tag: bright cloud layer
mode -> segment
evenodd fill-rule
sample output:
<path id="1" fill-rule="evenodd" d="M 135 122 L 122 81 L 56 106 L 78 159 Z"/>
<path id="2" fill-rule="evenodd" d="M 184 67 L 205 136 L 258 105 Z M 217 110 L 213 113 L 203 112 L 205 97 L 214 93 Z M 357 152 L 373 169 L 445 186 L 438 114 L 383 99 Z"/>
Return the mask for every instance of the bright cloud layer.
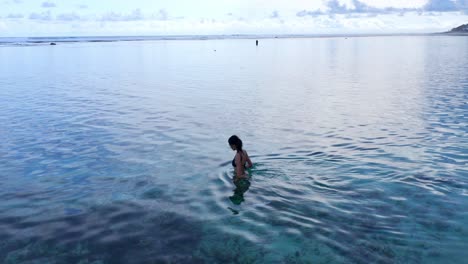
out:
<path id="1" fill-rule="evenodd" d="M 22 0 L 0 0 L 0 37 L 25 36 L 88 35 L 148 35 L 199 34 L 335 34 L 358 33 L 410 33 L 444 31 L 461 24 L 468 23 L 468 0 L 299 0 L 203 0 L 199 1 L 183 0 L 161 0 L 157 1 L 145 0 L 103 0 L 99 1 L 83 0 L 58 1 Z"/>

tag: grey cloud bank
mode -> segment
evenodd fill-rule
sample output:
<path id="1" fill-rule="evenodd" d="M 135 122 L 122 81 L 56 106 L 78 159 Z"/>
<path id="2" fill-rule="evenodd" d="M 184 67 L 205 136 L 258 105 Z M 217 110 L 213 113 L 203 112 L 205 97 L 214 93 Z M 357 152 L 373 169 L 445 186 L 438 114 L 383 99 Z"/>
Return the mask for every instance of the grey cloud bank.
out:
<path id="1" fill-rule="evenodd" d="M 253 34 L 258 33 L 292 34 L 313 33 L 339 33 L 343 32 L 356 33 L 394 32 L 398 33 L 441 32 L 455 26 L 466 22 L 466 16 L 461 12 L 467 12 L 468 0 L 444 0 L 424 2 L 416 6 L 408 2 L 403 8 L 391 7 L 376 7 L 361 0 L 348 0 L 346 5 L 344 0 L 326 0 L 320 9 L 307 9 L 301 10 L 301 5 L 282 9 L 276 7 L 252 14 L 234 8 L 223 10 L 215 14 L 208 13 L 181 16 L 176 9 L 154 8 L 134 5 L 134 9 L 125 9 L 115 6 L 109 6 L 107 10 L 90 3 L 89 7 L 79 0 L 74 3 L 62 6 L 60 1 L 48 0 L 37 1 L 32 10 L 26 11 L 20 6 L 13 7 L 13 0 L 2 1 L 11 10 L 1 14 L 0 24 L 2 34 L 18 35 L 37 34 L 125 34 L 185 34 L 195 32 L 202 34 L 239 33 Z M 40 3 L 55 3 L 59 5 L 55 8 L 42 8 Z"/>
<path id="2" fill-rule="evenodd" d="M 74 12 L 70 13 L 65 13 L 57 15 L 56 20 L 65 21 L 76 21 L 85 20 L 79 16 L 79 15 Z"/>
<path id="3" fill-rule="evenodd" d="M 337 0 L 331 0 L 326 3 L 327 10 L 323 11 L 319 9 L 313 10 L 303 10 L 296 13 L 296 16 L 301 17 L 311 16 L 313 17 L 321 15 L 348 14 L 371 14 L 375 15 L 380 14 L 385 14 L 398 13 L 400 16 L 407 12 L 450 12 L 461 11 L 468 14 L 468 0 L 431 0 L 421 8 L 396 8 L 392 7 L 380 8 L 374 7 L 358 0 L 352 0 L 352 7 L 347 6 L 346 4 L 342 4 Z"/>
<path id="4" fill-rule="evenodd" d="M 150 15 L 146 15 L 140 10 L 142 9 L 135 9 L 135 10 L 128 14 L 124 14 L 111 12 L 106 14 L 102 16 L 99 20 L 103 22 L 120 21 L 131 21 L 152 20 L 160 20 L 164 21 L 166 20 L 170 20 L 169 14 L 168 13 L 165 9 L 161 9 L 155 13 L 154 13 Z M 180 17 L 176 17 L 178 18 L 172 18 L 175 19 L 180 19 Z"/>
<path id="5" fill-rule="evenodd" d="M 424 10 L 429 11 L 443 12 L 460 11 L 467 11 L 468 9 L 468 0 L 457 0 L 453 1 L 449 0 L 429 0 L 429 2 L 424 6 Z"/>
<path id="6" fill-rule="evenodd" d="M 274 10 L 270 16 L 270 18 L 275 19 L 275 18 L 279 18 L 280 16 L 279 17 L 279 13 L 276 9 L 275 12 Z"/>
<path id="7" fill-rule="evenodd" d="M 22 14 L 10 14 L 5 18 L 14 19 L 19 19 L 24 18 L 24 15 Z"/>
<path id="8" fill-rule="evenodd" d="M 19 4 L 23 2 L 22 0 L 13 0 L 9 1 L 3 1 L 4 4 Z"/>
<path id="9" fill-rule="evenodd" d="M 302 18 L 307 17 L 328 16 L 333 19 L 335 15 L 344 15 L 349 18 L 367 16 L 365 15 L 374 17 L 383 14 L 395 14 L 402 16 L 409 12 L 415 12 L 420 15 L 433 15 L 439 13 L 461 11 L 468 15 L 468 0 L 430 0 L 424 6 L 417 8 L 398 8 L 392 7 L 378 8 L 365 3 L 361 0 L 350 0 L 348 5 L 340 2 L 339 0 L 330 0 L 326 2 L 325 9 L 305 10 L 298 10 L 295 14 L 296 17 Z M 123 13 L 110 11 L 110 12 L 98 14 L 80 14 L 80 12 L 69 12 L 60 14 L 47 12 L 35 12 L 25 17 L 18 14 L 11 14 L 4 18 L 19 19 L 24 18 L 34 20 L 41 20 L 45 21 L 49 20 L 72 21 L 82 20 L 107 22 L 153 20 L 168 20 L 176 18 L 170 17 L 165 9 L 161 9 L 152 13 L 146 9 L 144 13 L 142 8 L 137 8 L 128 13 L 124 12 Z M 272 10 L 271 14 L 266 14 L 266 18 L 273 19 L 283 19 L 278 10 Z M 42 7 L 50 9 L 57 6 L 54 2 L 50 1 L 42 2 Z M 88 5 L 76 3 L 74 6 L 79 9 L 88 9 Z M 21 2 L 21 0 L 9 0 L 8 3 Z M 233 16 L 232 12 L 227 14 L 227 16 Z"/>
<path id="10" fill-rule="evenodd" d="M 172 19 L 180 19 L 183 17 L 175 17 L 171 18 L 168 13 L 165 9 L 161 9 L 157 12 L 144 14 L 139 7 L 138 8 L 129 13 L 125 13 L 109 12 L 102 15 L 90 15 L 84 16 L 74 11 L 70 12 L 55 14 L 49 10 L 42 12 L 32 12 L 26 17 L 22 14 L 12 13 L 5 17 L 11 19 L 21 19 L 25 18 L 30 20 L 43 21 L 51 21 L 55 20 L 60 21 L 89 21 L 114 22 L 128 22 L 132 21 L 153 20 L 157 20 L 164 21 Z"/>
<path id="11" fill-rule="evenodd" d="M 103 21 L 134 21 L 143 20 L 145 19 L 140 9 L 136 9 L 129 14 L 124 14 L 111 12 L 106 14 L 102 16 L 100 20 Z"/>
<path id="12" fill-rule="evenodd" d="M 46 11 L 48 12 L 36 13 L 32 13 L 29 15 L 29 19 L 34 20 L 48 21 L 52 20 L 52 17 L 50 11 Z"/>
<path id="13" fill-rule="evenodd" d="M 51 8 L 56 7 L 56 4 L 52 2 L 43 2 L 41 6 L 44 8 Z"/>

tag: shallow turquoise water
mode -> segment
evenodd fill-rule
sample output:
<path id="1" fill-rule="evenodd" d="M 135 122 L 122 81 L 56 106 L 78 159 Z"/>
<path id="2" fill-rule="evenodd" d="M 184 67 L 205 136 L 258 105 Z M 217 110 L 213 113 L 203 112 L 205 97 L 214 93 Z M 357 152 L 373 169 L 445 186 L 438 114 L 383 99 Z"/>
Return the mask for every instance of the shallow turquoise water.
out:
<path id="1" fill-rule="evenodd" d="M 398 37 L 283 39 L 261 40 L 258 48 L 252 40 L 201 40 L 65 44 L 56 46 L 0 47 L 0 262 L 9 263 L 145 263 L 157 262 L 194 263 L 463 263 L 468 256 L 468 168 L 468 39 L 463 37 Z M 233 172 L 230 163 L 234 155 L 226 142 L 233 133 L 240 136 L 255 165 L 251 172 L 251 185 L 240 200 L 229 199 L 236 194 L 231 179 Z"/>

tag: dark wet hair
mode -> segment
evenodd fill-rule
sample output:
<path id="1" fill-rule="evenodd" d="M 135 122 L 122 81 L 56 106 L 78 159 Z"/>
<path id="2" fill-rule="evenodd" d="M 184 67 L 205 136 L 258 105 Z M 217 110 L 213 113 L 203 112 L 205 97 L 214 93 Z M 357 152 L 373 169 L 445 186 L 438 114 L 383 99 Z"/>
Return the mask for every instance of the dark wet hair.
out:
<path id="1" fill-rule="evenodd" d="M 241 139 L 238 136 L 234 135 L 232 136 L 228 139 L 228 143 L 231 145 L 235 145 L 236 147 L 237 152 L 242 152 L 242 148 L 243 144 Z"/>

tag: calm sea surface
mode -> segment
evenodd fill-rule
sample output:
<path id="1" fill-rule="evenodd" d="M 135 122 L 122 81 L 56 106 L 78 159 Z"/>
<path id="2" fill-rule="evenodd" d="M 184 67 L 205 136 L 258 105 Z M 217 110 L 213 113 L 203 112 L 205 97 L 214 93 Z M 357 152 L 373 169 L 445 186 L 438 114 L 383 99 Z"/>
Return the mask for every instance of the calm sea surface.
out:
<path id="1" fill-rule="evenodd" d="M 310 39 L 262 39 L 257 48 L 254 40 L 198 40 L 60 44 L 55 46 L 0 47 L 0 263 L 370 263 L 466 263 L 468 249 L 468 37 L 419 36 L 411 37 L 314 38 Z M 250 171 L 252 185 L 235 187 L 232 181 L 233 171 L 230 162 L 234 156 L 226 141 L 234 133 L 241 138 L 255 165 Z"/>

